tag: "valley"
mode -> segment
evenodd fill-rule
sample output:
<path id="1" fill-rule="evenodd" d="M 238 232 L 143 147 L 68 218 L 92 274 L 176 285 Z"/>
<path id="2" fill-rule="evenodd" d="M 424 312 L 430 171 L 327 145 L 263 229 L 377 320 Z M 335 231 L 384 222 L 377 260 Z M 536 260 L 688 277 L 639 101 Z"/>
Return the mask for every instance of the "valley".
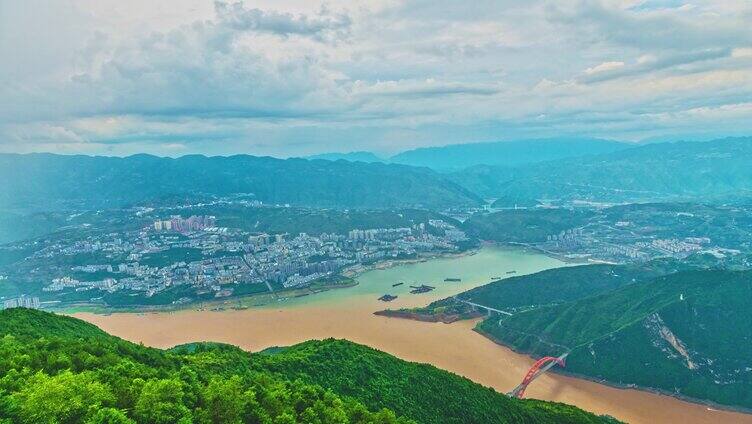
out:
<path id="1" fill-rule="evenodd" d="M 429 323 L 375 316 L 373 312 L 384 309 L 385 304 L 375 299 L 396 281 L 410 281 L 420 276 L 424 280 L 436 282 L 437 289 L 431 293 L 411 296 L 401 294 L 389 307 L 417 307 L 487 282 L 496 275 L 515 270 L 522 274 L 559 266 L 563 264 L 538 254 L 516 250 L 486 248 L 476 255 L 439 259 L 382 270 L 371 270 L 359 276 L 357 286 L 241 311 L 185 311 L 169 313 L 123 314 L 102 315 L 80 314 L 74 315 L 93 323 L 111 333 L 132 341 L 163 348 L 191 341 L 209 340 L 235 344 L 253 352 L 274 346 L 286 346 L 310 339 L 344 338 L 382 350 L 407 360 L 429 363 L 505 393 L 516 385 L 533 362 L 531 358 L 498 345 L 472 330 L 477 321 L 462 321 L 451 324 Z M 548 373 L 529 387 L 528 397 L 569 403 L 599 414 L 609 414 L 630 423 L 673 422 L 681 421 L 687 423 L 752 422 L 752 416 L 719 410 L 702 405 L 687 403 L 671 397 L 641 391 L 617 389 L 584 380 Z M 449 275 L 462 277 L 462 283 L 438 283 Z"/>

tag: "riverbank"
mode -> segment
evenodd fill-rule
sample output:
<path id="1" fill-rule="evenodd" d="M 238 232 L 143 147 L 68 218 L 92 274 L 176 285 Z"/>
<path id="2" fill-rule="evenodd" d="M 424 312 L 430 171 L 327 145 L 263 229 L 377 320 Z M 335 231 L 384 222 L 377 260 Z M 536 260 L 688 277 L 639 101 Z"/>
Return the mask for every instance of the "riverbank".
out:
<path id="1" fill-rule="evenodd" d="M 339 272 L 339 276 L 346 284 L 314 282 L 306 287 L 278 290 L 274 292 L 266 292 L 237 296 L 175 304 L 114 306 L 101 304 L 81 303 L 51 308 L 48 310 L 64 314 L 89 313 L 101 314 L 124 313 L 146 313 L 173 312 L 187 310 L 210 310 L 243 309 L 266 306 L 293 298 L 315 295 L 331 290 L 347 289 L 358 285 L 357 277 L 367 272 L 377 270 L 383 270 L 405 265 L 421 263 L 436 259 L 450 259 L 476 255 L 481 247 L 458 252 L 437 252 L 419 255 L 415 258 L 401 259 L 389 259 L 366 265 L 353 265 Z"/>
<path id="2" fill-rule="evenodd" d="M 418 321 L 427 322 L 450 324 L 454 322 L 462 320 L 480 318 L 485 314 L 477 313 L 469 317 L 464 317 L 458 314 L 423 314 L 409 310 L 393 310 L 387 309 L 374 312 L 374 315 L 392 318 L 398 318 Z"/>
<path id="3" fill-rule="evenodd" d="M 50 310 L 58 313 L 70 315 L 78 313 L 89 313 L 109 315 L 115 313 L 166 313 L 189 310 L 204 310 L 221 311 L 227 309 L 244 309 L 267 305 L 277 301 L 283 301 L 287 299 L 313 295 L 331 290 L 351 288 L 358 285 L 357 281 L 351 278 L 343 278 L 344 283 L 314 283 L 309 286 L 248 295 L 177 304 L 161 305 L 131 305 L 122 307 L 94 305 L 89 304 L 71 305 L 59 308 L 51 308 Z"/>
<path id="4" fill-rule="evenodd" d="M 486 314 L 478 312 L 468 312 L 442 303 L 441 306 L 434 309 L 423 307 L 408 309 L 389 309 L 377 311 L 373 314 L 380 316 L 424 322 L 441 323 L 449 324 L 464 320 L 473 320 L 484 317 Z M 695 398 L 656 388 L 637 385 L 627 385 L 597 378 L 584 374 L 571 372 L 565 368 L 555 368 L 555 372 L 572 377 L 586 380 L 620 389 L 631 389 L 673 397 L 680 400 L 714 408 L 720 410 L 750 414 L 752 409 L 731 405 L 722 404 L 700 398 Z M 484 330 L 479 325 L 472 329 L 477 333 L 502 347 L 509 349 L 519 354 L 529 356 L 532 360 L 539 359 L 531 355 L 529 351 L 519 349 L 515 346 L 505 343 Z M 570 349 L 563 346 L 561 346 L 560 354 Z"/>
<path id="5" fill-rule="evenodd" d="M 160 348 L 167 348 L 188 342 L 209 340 L 237 345 L 248 351 L 259 351 L 270 347 L 290 345 L 311 339 L 340 338 L 367 345 L 413 362 L 429 363 L 505 393 L 517 385 L 534 361 L 527 356 L 516 353 L 495 343 L 472 330 L 477 320 L 461 321 L 450 324 L 422 322 L 376 316 L 372 313 L 379 302 L 361 299 L 336 308 L 324 308 L 312 305 L 290 308 L 273 308 L 218 312 L 182 311 L 173 313 L 145 314 L 114 314 L 110 316 L 83 314 L 77 316 L 97 325 L 106 331 L 129 340 Z M 724 422 L 752 424 L 752 416 L 737 414 L 725 411 L 711 411 L 701 406 L 672 398 L 641 391 L 617 389 L 589 381 L 556 374 L 545 374 L 528 389 L 528 397 L 573 404 L 599 414 L 609 414 L 629 423 L 651 423 L 714 424 Z"/>
<path id="6" fill-rule="evenodd" d="M 366 265 L 355 265 L 347 268 L 340 273 L 343 277 L 354 278 L 368 271 L 389 269 L 399 266 L 426 262 L 433 259 L 446 258 L 448 259 L 474 255 L 477 254 L 481 247 L 458 252 L 438 252 L 419 255 L 415 258 L 401 259 L 389 259 Z"/>
<path id="7" fill-rule="evenodd" d="M 188 310 L 167 313 L 133 314 L 116 313 L 111 315 L 75 314 L 112 334 L 145 345 L 164 348 L 195 341 L 213 341 L 233 344 L 253 352 L 276 346 L 286 346 L 312 339 L 341 338 L 370 346 L 409 361 L 432 364 L 504 393 L 516 386 L 533 363 L 531 358 L 501 346 L 471 330 L 479 320 L 464 320 L 448 324 L 389 318 L 373 314 L 386 306 L 376 298 L 389 292 L 399 297 L 388 305 L 395 308 L 412 308 L 425 305 L 487 283 L 493 277 L 515 269 L 519 275 L 565 265 L 548 257 L 527 250 L 485 246 L 475 254 L 451 259 L 442 258 L 385 269 L 368 271 L 358 276 L 358 286 L 272 303 L 263 307 L 219 312 Z M 608 414 L 629 423 L 650 423 L 715 424 L 721 422 L 752 424 L 752 416 L 723 411 L 716 411 L 668 397 L 635 390 L 624 390 L 558 374 L 545 374 L 528 389 L 528 397 L 572 404 L 599 414 Z M 409 285 L 393 287 L 395 281 L 438 281 L 433 292 L 411 295 Z M 447 276 L 463 278 L 461 282 L 441 283 Z"/>
<path id="8" fill-rule="evenodd" d="M 565 263 L 573 265 L 580 265 L 598 263 L 614 264 L 609 262 L 590 258 L 580 258 L 572 257 L 557 253 L 535 246 L 526 243 L 514 242 L 507 242 L 503 243 L 490 241 L 484 241 L 484 243 L 489 243 L 501 245 L 520 247 L 541 253 L 542 254 Z"/>
<path id="9" fill-rule="evenodd" d="M 566 368 L 552 367 L 548 372 L 588 381 L 621 390 L 636 390 L 663 396 L 671 397 L 681 401 L 713 408 L 720 411 L 725 411 L 746 414 L 752 414 L 752 409 L 720 404 L 707 400 L 690 397 L 656 388 L 641 386 L 633 384 L 626 385 L 613 382 L 608 380 L 600 379 L 585 374 L 570 372 Z M 517 348 L 502 341 L 495 337 L 491 334 L 484 331 L 476 324 L 473 331 L 490 340 L 496 344 L 512 351 L 518 354 L 525 355 L 533 359 L 537 359 L 528 352 Z"/>

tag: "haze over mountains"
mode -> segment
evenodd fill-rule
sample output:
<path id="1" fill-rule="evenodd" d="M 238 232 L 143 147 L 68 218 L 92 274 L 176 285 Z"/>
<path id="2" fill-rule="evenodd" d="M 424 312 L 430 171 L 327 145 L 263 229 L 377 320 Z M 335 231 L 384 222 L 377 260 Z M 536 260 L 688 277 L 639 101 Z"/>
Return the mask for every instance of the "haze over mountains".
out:
<path id="1" fill-rule="evenodd" d="M 588 138 L 553 138 L 551 139 L 527 140 L 487 143 L 474 143 L 415 149 L 400 153 L 390 158 L 390 162 L 416 166 L 423 166 L 438 170 L 458 170 L 476 165 L 487 165 L 513 167 L 548 161 L 580 156 L 613 152 L 629 148 L 632 144 L 620 142 Z"/>
<path id="2" fill-rule="evenodd" d="M 118 207 L 174 196 L 218 196 L 245 194 L 268 203 L 347 208 L 415 207 L 433 209 L 481 205 L 484 199 L 497 199 L 496 206 L 530 206 L 543 202 L 565 202 L 578 201 L 611 202 L 713 199 L 747 196 L 752 190 L 752 138 L 732 138 L 705 142 L 678 142 L 631 146 L 621 143 L 591 140 L 571 141 L 560 145 L 550 141 L 530 141 L 526 152 L 523 142 L 461 145 L 407 152 L 395 159 L 441 168 L 476 163 L 481 160 L 506 166 L 481 164 L 448 173 L 421 166 L 360 161 L 287 159 L 241 155 L 226 157 L 185 156 L 176 159 L 139 155 L 124 158 L 53 155 L 49 154 L 0 154 L 0 178 L 14 183 L 0 186 L 0 198 L 5 210 L 20 211 L 75 209 L 82 205 L 99 208 Z M 359 153 L 350 156 L 368 159 L 369 155 Z"/>
<path id="3" fill-rule="evenodd" d="M 578 200 L 600 202 L 622 202 L 709 198 L 718 199 L 748 195 L 752 185 L 752 138 L 741 137 L 706 141 L 688 141 L 642 144 L 635 144 L 593 139 L 557 139 L 488 143 L 476 143 L 410 150 L 388 158 L 390 162 L 430 168 L 445 175 L 451 180 L 481 197 L 498 200 L 496 206 L 531 206 L 543 201 L 565 201 Z M 338 158 L 348 160 L 346 155 Z"/>
<path id="4" fill-rule="evenodd" d="M 447 207 L 480 204 L 480 198 L 453 182 L 428 169 L 391 164 L 314 161 L 241 155 L 228 157 L 185 156 L 177 159 L 138 155 L 122 158 L 38 154 L 24 155 L 0 154 L 0 180 L 15 182 L 0 187 L 0 203 L 8 209 L 36 210 L 73 209 L 78 207 L 113 208 L 170 196 L 249 194 L 264 202 L 333 207 L 354 207 L 373 208 L 410 206 L 415 207 Z"/>
<path id="5" fill-rule="evenodd" d="M 6 264 L 20 263 L 34 248 L 30 237 L 56 233 L 56 237 L 83 233 L 100 209 L 117 209 L 133 205 L 158 207 L 165 216 L 176 214 L 175 205 L 191 205 L 191 213 L 217 216 L 222 225 L 245 231 L 293 234 L 348 233 L 351 229 L 409 227 L 435 219 L 450 223 L 469 237 L 468 247 L 481 241 L 524 245 L 553 255 L 611 261 L 610 256 L 626 258 L 627 263 L 566 267 L 496 282 L 456 296 L 479 305 L 510 311 L 510 317 L 489 317 L 477 327 L 483 335 L 535 357 L 568 353 L 566 372 L 622 385 L 642 387 L 730 407 L 750 408 L 750 296 L 749 215 L 745 212 L 752 190 L 752 138 L 729 138 L 704 142 L 680 142 L 633 145 L 591 140 L 574 142 L 539 161 L 536 153 L 552 142 L 533 140 L 527 153 L 522 144 L 453 146 L 403 155 L 427 161 L 419 166 L 380 162 L 364 152 L 331 158 L 281 159 L 245 155 L 208 157 L 199 155 L 172 158 L 138 155 L 122 158 L 40 154 L 0 154 L 0 178 L 13 183 L 0 186 L 0 230 L 11 240 L 30 240 L 23 249 L 5 249 Z M 479 316 L 450 298 L 416 310 L 422 314 L 432 311 L 442 318 Z M 168 304 L 188 292 L 167 291 L 148 300 Z M 338 387 L 326 371 L 305 382 Z M 9 281 L 6 293 L 14 296 L 29 292 L 29 288 Z M 241 200 L 238 204 L 195 205 L 220 199 Z M 366 401 L 382 387 L 368 387 L 358 400 Z M 78 228 L 75 211 L 86 209 L 90 213 Z M 397 414 L 407 416 L 411 410 L 387 402 Z M 244 199 L 291 207 L 265 208 Z M 115 304 L 115 295 L 105 294 L 99 298 Z M 494 200 L 490 213 L 480 207 Z M 607 203 L 629 203 L 603 209 Z M 152 257 L 145 255 L 139 262 L 148 264 Z M 510 208 L 538 205 L 562 207 Z M 383 403 L 365 403 L 377 409 Z M 455 169 L 460 162 L 473 165 Z"/>
<path id="6" fill-rule="evenodd" d="M 379 162 L 385 162 L 385 160 L 370 152 L 364 151 L 356 151 L 358 152 L 340 153 L 326 153 L 305 157 L 305 159 L 318 159 L 334 161 L 338 160 L 342 160 L 354 162 L 364 162 L 368 163 Z"/>
<path id="7" fill-rule="evenodd" d="M 0 1 L 0 131 L 0 424 L 559 424 L 752 423 L 752 0 L 568 0 L 516 1 L 333 0 Z"/>
<path id="8" fill-rule="evenodd" d="M 479 166 L 452 175 L 453 180 L 483 196 L 500 198 L 512 201 L 543 199 L 576 199 L 609 202 L 660 200 L 683 198 L 702 198 L 746 195 L 752 186 L 752 138 L 731 138 L 706 142 L 683 142 L 650 144 L 598 155 L 589 155 L 513 168 Z"/>
<path id="9" fill-rule="evenodd" d="M 632 147 L 631 143 L 613 141 L 590 138 L 550 138 L 539 139 L 458 144 L 420 148 L 404 151 L 390 157 L 382 158 L 370 152 L 330 153 L 308 156 L 307 159 L 315 159 L 395 163 L 413 166 L 426 167 L 439 171 L 455 171 L 476 165 L 517 166 L 546 161 L 586 155 L 612 152 Z"/>

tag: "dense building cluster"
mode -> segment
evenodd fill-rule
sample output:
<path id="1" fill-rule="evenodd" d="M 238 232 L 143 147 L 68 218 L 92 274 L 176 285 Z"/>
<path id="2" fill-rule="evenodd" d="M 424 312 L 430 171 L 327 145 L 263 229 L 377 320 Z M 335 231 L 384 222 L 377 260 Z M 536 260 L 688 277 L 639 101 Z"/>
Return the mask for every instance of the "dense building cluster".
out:
<path id="1" fill-rule="evenodd" d="M 7 299 L 3 300 L 0 304 L 0 310 L 5 309 L 9 309 L 19 307 L 27 308 L 32 309 L 39 309 L 41 305 L 39 298 L 35 297 L 21 296 L 22 297 Z"/>
<path id="2" fill-rule="evenodd" d="M 468 240 L 464 232 L 441 220 L 432 220 L 409 227 L 393 228 L 352 229 L 345 234 L 327 233 L 312 235 L 301 233 L 296 235 L 255 233 L 232 228 L 217 227 L 213 216 L 172 217 L 156 220 L 151 226 L 130 232 L 102 234 L 68 244 L 62 242 L 37 251 L 34 256 L 48 258 L 84 256 L 100 258 L 101 262 L 82 264 L 53 270 L 43 291 L 52 295 L 91 291 L 90 300 L 97 300 L 108 294 L 149 298 L 161 293 L 174 293 L 172 301 L 178 303 L 189 301 L 195 296 L 225 297 L 235 294 L 306 286 L 317 280 L 335 275 L 346 267 L 393 259 L 411 258 L 421 253 L 458 250 L 457 243 Z M 257 285 L 261 290 L 250 290 L 250 285 Z"/>
<path id="3" fill-rule="evenodd" d="M 712 245 L 710 237 L 676 237 L 658 238 L 653 234 L 648 232 L 644 235 L 632 228 L 629 222 L 619 221 L 614 226 L 589 223 L 583 227 L 569 229 L 555 234 L 548 235 L 545 242 L 536 244 L 541 250 L 572 256 L 577 256 L 619 262 L 644 261 L 660 257 L 672 257 L 678 259 L 684 258 L 694 253 L 702 252 L 714 254 L 720 249 Z"/>
<path id="4" fill-rule="evenodd" d="M 216 223 L 216 218 L 213 216 L 191 216 L 185 219 L 179 216 L 173 216 L 166 220 L 158 220 L 153 223 L 155 231 L 169 231 L 182 232 L 199 231 L 208 228 L 215 227 Z"/>

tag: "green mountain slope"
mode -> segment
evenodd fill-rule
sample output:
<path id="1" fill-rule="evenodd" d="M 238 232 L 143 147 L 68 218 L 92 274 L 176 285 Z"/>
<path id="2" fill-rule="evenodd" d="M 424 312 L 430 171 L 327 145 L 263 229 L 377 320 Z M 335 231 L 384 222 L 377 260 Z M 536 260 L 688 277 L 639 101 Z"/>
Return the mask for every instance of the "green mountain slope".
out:
<path id="1" fill-rule="evenodd" d="M 258 354 L 250 354 L 232 346 L 208 343 L 189 344 L 165 351 L 137 345 L 106 334 L 94 326 L 75 319 L 24 309 L 0 310 L 0 422 L 6 423 L 241 423 L 442 423 L 446 422 L 551 423 L 597 423 L 614 421 L 563 404 L 511 399 L 457 376 L 430 366 L 409 363 L 366 347 L 338 340 L 314 341 Z"/>
<path id="2" fill-rule="evenodd" d="M 328 343 L 309 342 L 294 346 L 277 355 L 270 357 L 263 367 L 281 374 L 290 379 L 301 379 L 306 382 L 319 384 L 336 392 L 359 400 L 371 408 L 386 404 L 397 413 L 424 423 L 549 422 L 589 422 L 593 417 L 564 405 L 531 401 L 521 402 L 501 395 L 489 388 L 483 388 L 468 380 L 446 372 L 429 365 L 397 361 L 388 354 L 364 347 L 354 349 L 352 343 L 345 341 L 332 341 Z"/>
<path id="3" fill-rule="evenodd" d="M 24 215 L 0 211 L 0 244 L 36 237 L 55 231 L 57 229 L 66 225 L 65 217 L 60 214 L 46 213 L 35 213 Z"/>
<path id="4" fill-rule="evenodd" d="M 595 213 L 589 210 L 571 209 L 509 209 L 487 214 L 475 214 L 463 223 L 463 227 L 469 234 L 483 239 L 506 243 L 529 243 L 545 241 L 547 236 L 584 225 Z"/>
<path id="5" fill-rule="evenodd" d="M 502 279 L 458 294 L 456 298 L 493 308 L 508 311 L 523 310 L 541 306 L 572 301 L 607 292 L 631 283 L 652 279 L 670 272 L 671 266 L 660 261 L 645 265 L 610 265 L 606 264 L 586 265 L 556 268 L 531 274 Z M 444 312 L 449 308 L 456 313 L 467 313 L 471 308 L 466 304 L 462 304 L 451 298 L 435 301 L 421 312 L 437 311 Z"/>
<path id="6" fill-rule="evenodd" d="M 348 230 L 357 229 L 408 227 L 433 219 L 440 219 L 459 225 L 459 223 L 443 215 L 425 210 L 411 209 L 403 209 L 389 210 L 384 209 L 368 210 L 351 210 L 290 207 L 286 208 L 252 208 L 237 206 L 212 205 L 212 206 L 191 208 L 191 213 L 217 216 L 218 225 L 250 231 L 297 234 L 301 232 L 316 235 L 327 233 L 347 234 Z M 176 209 L 174 213 L 179 214 L 180 210 Z"/>
<path id="7" fill-rule="evenodd" d="M 520 350 L 536 355 L 559 354 L 571 348 L 566 370 L 615 383 L 655 388 L 679 395 L 716 402 L 720 404 L 752 408 L 752 272 L 708 271 L 685 271 L 662 277 L 652 281 L 633 284 L 599 295 L 566 303 L 540 308 L 517 314 L 504 320 L 490 319 L 483 322 L 479 329 L 493 338 Z"/>
<path id="8" fill-rule="evenodd" d="M 50 212 L 25 214 L 8 213 L 0 211 L 0 245 L 47 236 L 57 231 L 60 238 L 80 237 L 97 232 L 130 230 L 148 225 L 155 219 L 173 215 L 189 214 L 215 216 L 220 226 L 257 232 L 297 234 L 303 232 L 316 235 L 326 233 L 346 234 L 353 229 L 391 228 L 406 227 L 433 219 L 441 219 L 459 226 L 459 222 L 438 213 L 423 209 L 350 209 L 303 207 L 251 207 L 237 204 L 214 204 L 192 207 L 188 210 L 181 206 L 170 208 L 168 204 L 159 204 L 160 208 L 154 212 L 135 215 L 129 210 L 94 211 L 83 213 Z M 5 263 L 0 256 L 0 267 Z"/>
<path id="9" fill-rule="evenodd" d="M 599 264 L 583 265 L 555 268 L 530 274 L 505 278 L 469 290 L 452 297 L 435 301 L 427 306 L 394 313 L 385 312 L 384 315 L 401 316 L 399 312 L 416 314 L 424 319 L 442 321 L 472 318 L 485 315 L 485 311 L 480 310 L 464 301 L 512 313 L 579 300 L 617 289 L 636 282 L 648 281 L 657 277 L 689 269 L 702 269 L 714 266 L 714 262 L 705 263 L 698 260 L 690 262 L 678 261 L 670 259 L 660 259 L 641 264 Z"/>
<path id="10" fill-rule="evenodd" d="M 126 205 L 167 198 L 251 193 L 264 202 L 315 206 L 380 208 L 395 207 L 438 208 L 478 204 L 478 197 L 431 170 L 399 165 L 296 159 L 281 160 L 273 158 L 242 155 L 227 157 L 184 156 L 176 159 L 142 155 L 137 155 L 124 158 L 110 157 L 66 156 L 46 154 L 0 154 L 0 179 L 15 183 L 0 185 L 0 203 L 4 209 L 33 210 L 117 208 Z"/>

